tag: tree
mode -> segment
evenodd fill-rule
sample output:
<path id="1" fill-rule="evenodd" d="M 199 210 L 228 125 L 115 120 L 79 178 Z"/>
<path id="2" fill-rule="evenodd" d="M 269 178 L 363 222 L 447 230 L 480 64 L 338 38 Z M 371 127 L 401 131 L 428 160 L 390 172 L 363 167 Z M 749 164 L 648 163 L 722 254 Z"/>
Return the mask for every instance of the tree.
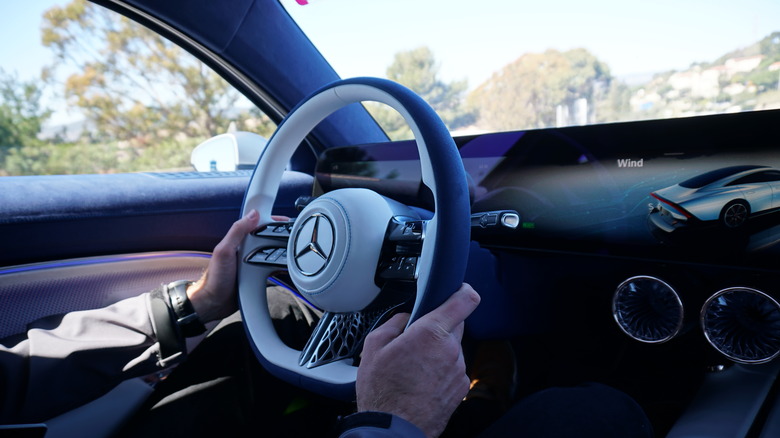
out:
<path id="1" fill-rule="evenodd" d="M 81 109 L 89 120 L 96 126 L 99 138 L 104 141 L 119 139 L 131 141 L 135 147 L 151 144 L 158 139 L 181 135 L 192 138 L 212 136 L 226 131 L 230 122 L 237 117 L 235 108 L 240 96 L 228 83 L 195 58 L 187 54 L 179 47 L 155 33 L 109 10 L 81 0 L 74 0 L 64 6 L 51 8 L 45 12 L 42 28 L 42 43 L 56 54 L 58 64 L 50 67 L 46 77 L 52 79 L 62 64 L 70 66 L 64 85 L 64 94 L 69 103 Z"/>
<path id="2" fill-rule="evenodd" d="M 464 104 L 464 94 L 467 88 L 467 80 L 446 83 L 439 78 L 439 67 L 436 62 L 432 51 L 426 47 L 421 47 L 416 49 L 397 53 L 392 64 L 386 70 L 387 78 L 406 86 L 419 95 L 430 104 L 450 130 L 471 124 L 475 119 L 475 112 L 467 109 Z M 388 134 L 391 139 L 411 138 L 411 132 L 401 116 L 393 110 L 383 105 L 367 105 L 372 114 Z"/>
<path id="3" fill-rule="evenodd" d="M 780 60 L 780 31 L 772 33 L 766 37 L 759 41 L 760 53 L 764 55 L 773 62 L 779 60 Z"/>
<path id="4" fill-rule="evenodd" d="M 540 128 L 556 125 L 556 107 L 560 105 L 569 107 L 577 100 L 583 98 L 589 102 L 592 111 L 595 101 L 602 99 L 611 81 L 608 67 L 585 49 L 577 49 L 561 52 L 552 49 L 540 54 L 533 53 L 524 55 L 494 74 L 490 79 L 481 85 L 469 95 L 469 103 L 480 110 L 480 116 L 477 124 L 484 129 L 502 130 L 524 128 Z"/>
<path id="5" fill-rule="evenodd" d="M 40 101 L 42 90 L 34 81 L 26 82 L 20 81 L 14 76 L 7 74 L 0 68 L 0 147 L 17 147 L 38 144 L 37 136 L 40 132 L 42 125 L 51 114 L 49 110 L 41 107 Z"/>
<path id="6" fill-rule="evenodd" d="M 624 83 L 614 79 L 610 81 L 609 87 L 603 99 L 595 101 L 596 108 L 595 109 L 594 121 L 598 123 L 605 123 L 630 120 L 635 116 L 632 112 L 630 104 L 631 94 L 631 89 Z"/>

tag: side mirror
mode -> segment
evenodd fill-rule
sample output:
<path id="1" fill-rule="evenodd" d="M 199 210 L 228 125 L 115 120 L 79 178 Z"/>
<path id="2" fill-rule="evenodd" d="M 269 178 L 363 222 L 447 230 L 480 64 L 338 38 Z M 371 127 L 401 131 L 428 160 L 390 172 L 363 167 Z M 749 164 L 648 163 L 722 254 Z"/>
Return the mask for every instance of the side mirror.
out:
<path id="1" fill-rule="evenodd" d="M 197 172 L 222 171 L 231 171 L 254 168 L 260 155 L 268 142 L 265 138 L 257 134 L 249 132 L 238 131 L 218 135 L 203 142 L 193 149 L 191 156 L 191 163 Z"/>

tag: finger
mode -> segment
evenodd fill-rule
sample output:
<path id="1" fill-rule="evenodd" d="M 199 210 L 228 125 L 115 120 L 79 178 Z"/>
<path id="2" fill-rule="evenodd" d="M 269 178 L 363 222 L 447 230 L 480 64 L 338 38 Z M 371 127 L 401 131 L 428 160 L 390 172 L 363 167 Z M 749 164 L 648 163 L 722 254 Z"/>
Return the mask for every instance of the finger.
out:
<path id="1" fill-rule="evenodd" d="M 258 226 L 259 218 L 259 214 L 256 209 L 252 209 L 242 218 L 237 221 L 231 228 L 235 227 L 239 228 L 238 233 L 242 237 L 250 232 Z"/>
<path id="2" fill-rule="evenodd" d="M 221 241 L 217 244 L 213 251 L 212 261 L 216 259 L 219 263 L 230 263 L 236 252 L 243 238 L 256 227 L 259 219 L 259 214 L 253 209 L 242 218 L 235 222 L 233 224 Z"/>
<path id="3" fill-rule="evenodd" d="M 412 325 L 419 323 L 436 323 L 444 330 L 451 333 L 455 333 L 459 330 L 458 327 L 476 308 L 480 301 L 480 297 L 474 289 L 465 282 L 461 287 L 440 306 L 422 317 Z"/>
<path id="4" fill-rule="evenodd" d="M 252 209 L 245 216 L 234 223 L 229 230 L 224 239 L 224 241 L 234 243 L 237 245 L 242 239 L 258 225 L 259 215 L 256 210 Z"/>
<path id="5" fill-rule="evenodd" d="M 370 333 L 368 338 L 366 340 L 367 345 L 370 338 L 374 347 L 381 347 L 386 345 L 396 338 L 403 332 L 410 317 L 410 314 L 406 313 L 398 313 Z"/>

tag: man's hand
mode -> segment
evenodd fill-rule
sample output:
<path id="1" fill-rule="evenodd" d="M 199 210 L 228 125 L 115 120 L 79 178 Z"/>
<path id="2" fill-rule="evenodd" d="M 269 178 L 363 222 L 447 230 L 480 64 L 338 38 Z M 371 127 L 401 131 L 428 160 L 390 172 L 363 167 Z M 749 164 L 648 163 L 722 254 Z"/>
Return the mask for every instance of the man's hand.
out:
<path id="1" fill-rule="evenodd" d="M 207 269 L 202 277 L 188 288 L 187 293 L 197 314 L 203 323 L 227 317 L 237 310 L 236 289 L 237 251 L 245 236 L 258 226 L 259 215 L 256 210 L 251 210 L 248 214 L 234 223 L 220 243 L 215 248 Z"/>
<path id="2" fill-rule="evenodd" d="M 406 314 L 396 315 L 367 336 L 357 377 L 357 403 L 359 411 L 379 411 L 394 414 L 416 425 L 429 437 L 435 437 L 442 433 L 451 415 L 468 392 L 469 380 L 465 373 L 465 367 L 461 345 L 464 321 L 479 304 L 480 297 L 469 284 L 464 285 L 439 307 L 414 322 L 404 331 L 410 315 Z"/>

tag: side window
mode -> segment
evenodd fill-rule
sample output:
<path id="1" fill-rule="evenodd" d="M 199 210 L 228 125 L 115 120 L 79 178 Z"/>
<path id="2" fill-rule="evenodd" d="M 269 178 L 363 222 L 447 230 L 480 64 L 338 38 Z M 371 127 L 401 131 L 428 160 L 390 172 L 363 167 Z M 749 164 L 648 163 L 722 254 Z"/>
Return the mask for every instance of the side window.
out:
<path id="1" fill-rule="evenodd" d="M 37 22 L 24 40 L 1 29 L 2 41 L 19 46 L 30 56 L 0 56 L 0 176 L 48 174 L 108 173 L 120 172 L 192 170 L 191 154 L 195 147 L 212 137 L 231 131 L 253 132 L 252 141 L 264 141 L 260 136 L 268 139 L 276 126 L 223 79 L 189 53 L 152 31 L 112 11 L 82 0 L 63 1 L 59 0 L 36 8 Z M 4 4 L 0 10 L 5 15 L 20 12 L 22 8 Z M 29 16 L 31 7 L 26 7 L 24 13 Z"/>
<path id="2" fill-rule="evenodd" d="M 771 170 L 766 172 L 766 181 L 769 182 L 775 182 L 780 181 L 780 171 L 776 170 Z"/>
<path id="3" fill-rule="evenodd" d="M 728 186 L 756 183 L 774 182 L 780 180 L 780 171 L 768 170 L 748 175 L 732 182 Z"/>
<path id="4" fill-rule="evenodd" d="M 754 175 L 748 175 L 733 181 L 727 184 L 726 186 L 737 186 L 745 184 L 749 184 L 753 183 L 760 182 L 760 175 L 756 174 L 752 174 Z"/>

